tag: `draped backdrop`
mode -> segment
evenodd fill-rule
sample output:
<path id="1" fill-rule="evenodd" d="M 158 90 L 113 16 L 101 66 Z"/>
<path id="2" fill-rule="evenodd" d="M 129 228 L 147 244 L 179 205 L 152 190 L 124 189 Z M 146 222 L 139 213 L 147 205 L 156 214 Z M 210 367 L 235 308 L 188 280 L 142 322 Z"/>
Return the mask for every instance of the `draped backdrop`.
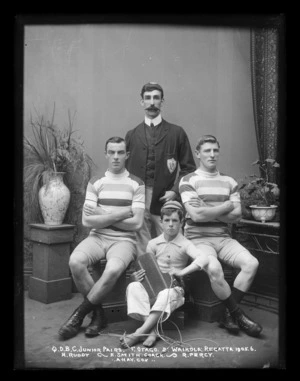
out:
<path id="1" fill-rule="evenodd" d="M 253 95 L 253 102 L 255 126 L 258 150 L 259 158 L 262 161 L 268 158 L 278 160 L 278 132 L 279 116 L 278 103 L 279 81 L 279 41 L 278 28 L 273 28 L 251 29 L 251 76 Z M 275 176 L 275 171 L 270 171 L 269 178 L 270 181 L 276 181 Z"/>

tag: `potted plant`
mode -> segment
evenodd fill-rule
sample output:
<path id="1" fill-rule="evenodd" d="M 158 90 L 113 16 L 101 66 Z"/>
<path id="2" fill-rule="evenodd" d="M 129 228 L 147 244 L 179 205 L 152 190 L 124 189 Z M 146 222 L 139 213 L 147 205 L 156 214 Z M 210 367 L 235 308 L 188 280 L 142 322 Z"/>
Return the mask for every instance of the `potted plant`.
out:
<path id="1" fill-rule="evenodd" d="M 29 210 L 31 222 L 40 222 L 43 220 L 45 224 L 52 225 L 61 225 L 66 214 L 72 193 L 75 192 L 78 185 L 75 180 L 80 176 L 84 187 L 90 176 L 92 167 L 94 164 L 90 156 L 86 154 L 82 140 L 76 135 L 73 129 L 74 114 L 72 119 L 68 110 L 68 128 L 60 129 L 54 124 L 55 104 L 51 121 L 45 121 L 45 117 L 37 115 L 35 120 L 31 119 L 30 123 L 32 128 L 32 138 L 24 137 L 24 174 L 25 196 L 25 206 Z"/>
<path id="2" fill-rule="evenodd" d="M 240 182 L 239 191 L 241 196 L 243 216 L 246 218 L 252 217 L 256 220 L 263 222 L 272 220 L 275 218 L 277 209 L 279 205 L 279 199 L 280 191 L 277 184 L 269 181 L 270 173 L 272 169 L 277 169 L 281 166 L 273 159 L 268 158 L 263 161 L 256 160 L 252 165 L 258 165 L 261 176 L 254 174 L 246 177 Z"/>

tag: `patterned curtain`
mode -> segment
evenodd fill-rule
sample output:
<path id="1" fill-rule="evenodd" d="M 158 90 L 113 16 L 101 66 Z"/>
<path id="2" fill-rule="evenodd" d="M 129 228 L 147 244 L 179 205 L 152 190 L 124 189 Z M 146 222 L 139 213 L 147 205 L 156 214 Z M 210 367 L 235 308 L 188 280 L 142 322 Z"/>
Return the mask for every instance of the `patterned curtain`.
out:
<path id="1" fill-rule="evenodd" d="M 278 88 L 279 90 L 278 79 L 279 44 L 278 33 L 278 28 L 271 28 L 259 28 L 251 30 L 251 75 L 253 98 L 254 117 L 259 157 L 261 161 L 268 158 L 278 160 Z M 275 181 L 275 171 L 269 174 L 269 181 Z"/>

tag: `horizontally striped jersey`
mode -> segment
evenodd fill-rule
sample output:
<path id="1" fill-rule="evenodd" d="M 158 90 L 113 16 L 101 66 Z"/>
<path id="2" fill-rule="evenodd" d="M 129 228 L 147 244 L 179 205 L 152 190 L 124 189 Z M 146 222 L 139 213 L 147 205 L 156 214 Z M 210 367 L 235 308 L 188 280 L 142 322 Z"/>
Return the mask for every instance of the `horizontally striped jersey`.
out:
<path id="1" fill-rule="evenodd" d="M 180 182 L 179 190 L 183 204 L 184 204 L 194 197 L 198 197 L 203 202 L 203 206 L 216 206 L 221 204 L 228 200 L 235 202 L 240 202 L 240 196 L 237 190 L 238 186 L 237 182 L 231 177 L 218 173 L 220 172 L 211 173 L 203 171 L 198 168 L 197 170 L 183 177 Z M 206 222 L 194 222 L 188 213 L 186 214 L 185 235 L 188 239 L 200 238 L 207 236 L 213 237 L 216 236 L 228 236 L 229 234 L 228 224 L 217 220 L 217 219 Z"/>
<path id="2" fill-rule="evenodd" d="M 99 206 L 106 212 L 110 212 L 122 208 L 130 206 L 133 208 L 145 208 L 145 187 L 143 181 L 139 178 L 131 174 L 126 170 L 118 175 L 106 170 L 104 177 L 93 177 L 89 182 L 87 188 L 85 202 L 93 206 Z M 120 229 L 111 225 L 105 228 L 97 229 L 92 229 L 91 231 L 105 236 L 109 238 L 120 240 L 124 240 L 136 241 L 136 235 L 134 231 L 128 231 Z"/>

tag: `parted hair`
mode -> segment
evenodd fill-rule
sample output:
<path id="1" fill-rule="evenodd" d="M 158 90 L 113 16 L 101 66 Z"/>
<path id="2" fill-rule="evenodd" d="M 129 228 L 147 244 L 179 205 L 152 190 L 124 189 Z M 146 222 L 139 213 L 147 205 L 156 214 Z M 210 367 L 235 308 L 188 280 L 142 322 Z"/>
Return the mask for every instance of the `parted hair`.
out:
<path id="1" fill-rule="evenodd" d="M 127 152 L 127 147 L 126 142 L 124 138 L 118 137 L 114 136 L 116 137 L 112 137 L 107 140 L 105 144 L 105 151 L 107 151 L 107 147 L 108 143 L 120 143 L 124 142 L 125 144 L 126 150 Z"/>

